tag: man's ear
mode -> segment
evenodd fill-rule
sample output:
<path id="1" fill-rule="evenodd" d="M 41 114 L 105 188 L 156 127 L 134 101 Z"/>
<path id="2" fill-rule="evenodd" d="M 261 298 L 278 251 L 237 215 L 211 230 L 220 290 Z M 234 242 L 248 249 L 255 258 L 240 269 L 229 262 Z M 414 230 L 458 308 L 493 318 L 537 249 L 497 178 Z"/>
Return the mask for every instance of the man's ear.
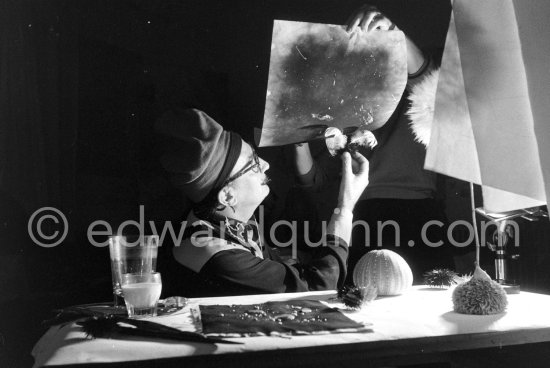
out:
<path id="1" fill-rule="evenodd" d="M 218 199 L 219 203 L 225 206 L 229 206 L 232 207 L 236 205 L 237 203 L 237 199 L 235 194 L 235 189 L 229 186 L 224 186 L 218 193 Z"/>

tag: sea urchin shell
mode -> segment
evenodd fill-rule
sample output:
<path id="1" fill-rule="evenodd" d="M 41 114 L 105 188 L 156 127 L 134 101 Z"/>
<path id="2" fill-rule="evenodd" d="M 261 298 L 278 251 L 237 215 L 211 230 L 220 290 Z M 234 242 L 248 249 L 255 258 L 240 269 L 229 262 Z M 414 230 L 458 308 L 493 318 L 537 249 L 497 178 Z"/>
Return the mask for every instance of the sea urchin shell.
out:
<path id="1" fill-rule="evenodd" d="M 474 274 L 470 280 L 457 286 L 453 292 L 452 298 L 455 312 L 459 313 L 481 315 L 496 314 L 504 312 L 507 306 L 507 298 L 506 293 L 500 284 L 494 281 L 480 268 L 476 267 Z"/>

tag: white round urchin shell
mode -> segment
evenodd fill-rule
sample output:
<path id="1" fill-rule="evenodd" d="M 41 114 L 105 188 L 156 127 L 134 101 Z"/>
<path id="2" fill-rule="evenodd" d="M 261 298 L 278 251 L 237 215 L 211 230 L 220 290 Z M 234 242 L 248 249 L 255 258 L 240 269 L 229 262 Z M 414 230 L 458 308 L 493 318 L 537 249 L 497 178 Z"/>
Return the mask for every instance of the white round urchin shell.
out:
<path id="1" fill-rule="evenodd" d="M 355 285 L 359 287 L 376 286 L 378 295 L 384 296 L 399 295 L 405 292 L 412 286 L 413 280 L 412 270 L 403 257 L 393 251 L 385 249 L 373 250 L 363 255 L 356 265 L 353 271 L 353 280 Z"/>
<path id="2" fill-rule="evenodd" d="M 452 298 L 455 312 L 459 313 L 481 315 L 496 314 L 504 312 L 507 306 L 507 298 L 506 293 L 500 284 L 492 280 L 481 279 L 477 278 L 472 278 L 471 280 L 457 286 L 453 291 Z"/>
<path id="3" fill-rule="evenodd" d="M 439 70 L 434 70 L 428 74 L 417 84 L 413 87 L 408 97 L 411 102 L 411 104 L 407 112 L 407 114 L 411 121 L 410 125 L 415 137 L 416 141 L 428 146 L 430 139 L 434 113 L 434 108 L 436 91 L 438 80 Z"/>

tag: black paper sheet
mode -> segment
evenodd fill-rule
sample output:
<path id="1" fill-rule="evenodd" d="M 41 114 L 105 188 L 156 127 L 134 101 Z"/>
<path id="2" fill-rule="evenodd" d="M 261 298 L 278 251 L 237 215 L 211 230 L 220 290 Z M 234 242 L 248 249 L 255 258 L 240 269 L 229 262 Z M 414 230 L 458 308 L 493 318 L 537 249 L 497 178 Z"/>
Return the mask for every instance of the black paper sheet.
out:
<path id="1" fill-rule="evenodd" d="M 281 302 L 268 302 L 260 304 L 242 305 L 199 305 L 200 309 L 203 333 L 209 336 L 239 337 L 248 336 L 299 335 L 371 331 L 369 326 L 353 321 L 336 308 L 331 308 L 316 300 L 296 300 Z"/>

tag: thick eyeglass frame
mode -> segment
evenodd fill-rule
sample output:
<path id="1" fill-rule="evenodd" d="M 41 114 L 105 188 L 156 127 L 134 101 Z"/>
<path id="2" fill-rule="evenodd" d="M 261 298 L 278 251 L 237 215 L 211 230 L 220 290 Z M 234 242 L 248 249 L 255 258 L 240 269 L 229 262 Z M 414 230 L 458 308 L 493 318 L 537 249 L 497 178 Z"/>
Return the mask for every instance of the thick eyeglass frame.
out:
<path id="1" fill-rule="evenodd" d="M 225 180 L 222 186 L 223 187 L 234 181 L 248 172 L 252 170 L 255 174 L 256 173 L 260 172 L 261 168 L 261 163 L 259 159 L 259 157 L 254 149 L 252 149 L 252 154 L 253 156 L 251 161 L 249 161 L 248 165 L 243 168 L 232 176 Z"/>

